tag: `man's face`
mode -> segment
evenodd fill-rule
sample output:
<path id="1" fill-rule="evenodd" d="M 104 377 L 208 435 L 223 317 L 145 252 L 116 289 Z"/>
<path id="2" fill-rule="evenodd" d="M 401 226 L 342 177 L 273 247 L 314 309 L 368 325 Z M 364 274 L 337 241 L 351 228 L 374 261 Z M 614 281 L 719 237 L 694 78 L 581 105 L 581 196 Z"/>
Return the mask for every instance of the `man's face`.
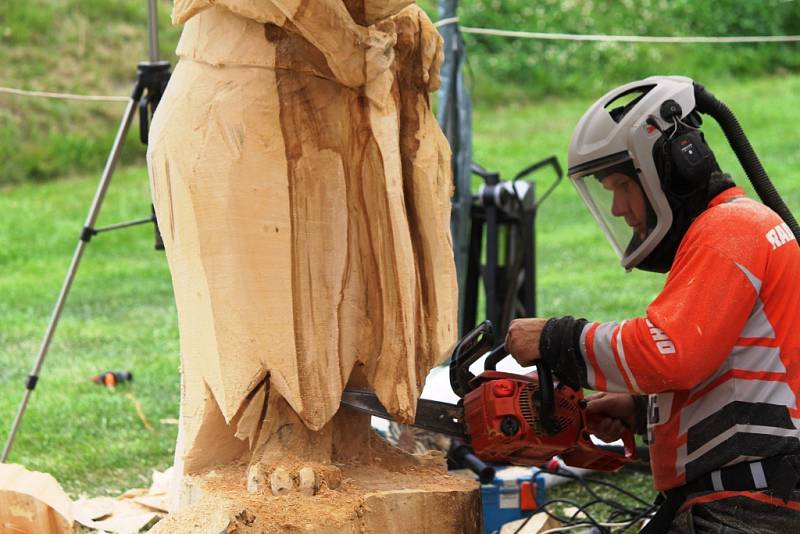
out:
<path id="1" fill-rule="evenodd" d="M 613 173 L 602 180 L 602 186 L 613 193 L 612 214 L 616 217 L 623 217 L 627 225 L 632 228 L 639 238 L 643 240 L 647 235 L 646 212 L 646 200 L 641 186 L 633 179 L 623 173 Z"/>

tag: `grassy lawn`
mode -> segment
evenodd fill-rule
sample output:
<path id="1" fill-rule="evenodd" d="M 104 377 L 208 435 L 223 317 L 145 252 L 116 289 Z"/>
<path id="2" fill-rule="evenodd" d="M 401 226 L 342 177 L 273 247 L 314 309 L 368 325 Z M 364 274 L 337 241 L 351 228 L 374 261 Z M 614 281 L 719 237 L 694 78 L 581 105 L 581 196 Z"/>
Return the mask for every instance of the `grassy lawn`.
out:
<path id="1" fill-rule="evenodd" d="M 99 235 L 88 248 L 10 459 L 31 469 L 51 472 L 70 494 L 114 494 L 126 488 L 148 484 L 150 468 L 163 469 L 171 464 L 177 427 L 168 420 L 176 418 L 179 400 L 179 357 L 177 325 L 169 275 L 163 253 L 152 250 L 152 227 L 146 226 Z M 0 438 L 4 439 L 22 394 L 24 378 L 30 370 L 97 184 L 97 174 L 36 185 L 21 185 L 0 190 L 0 368 Z M 616 257 L 570 185 L 564 182 L 540 210 L 538 222 L 538 305 L 541 315 L 573 314 L 599 320 L 621 319 L 641 313 L 663 284 L 663 276 L 637 272 L 626 274 L 618 267 Z M 475 161 L 507 178 L 531 162 L 556 153 L 566 167 L 566 153 L 571 131 L 590 99 L 550 99 L 533 105 L 484 108 L 479 101 L 475 111 Z M 706 79 L 706 86 L 735 111 L 783 198 L 799 215 L 800 197 L 798 138 L 800 75 L 716 86 Z M 143 166 L 123 168 L 115 176 L 98 226 L 145 216 L 149 213 L 149 191 Z M 747 181 L 717 128 L 706 128 L 722 165 L 742 183 Z M 134 383 L 110 391 L 89 381 L 90 376 L 108 370 L 132 370 Z M 648 477 L 626 474 L 623 483 L 646 492 Z M 153 431 L 145 429 L 128 394 L 139 401 Z M 543 176 L 539 192 L 548 180 Z"/>
<path id="2" fill-rule="evenodd" d="M 149 469 L 169 467 L 177 429 L 174 424 L 161 424 L 161 419 L 176 419 L 179 399 L 177 327 L 169 275 L 163 253 L 152 250 L 152 227 L 138 227 L 99 235 L 88 246 L 61 321 L 9 460 L 53 474 L 72 495 L 113 493 L 127 487 L 140 486 L 149 482 Z M 4 441 L 23 391 L 23 380 L 31 368 L 97 184 L 94 176 L 4 190 L 0 198 L 4 222 L 0 232 L 0 419 Z M 149 213 L 149 190 L 144 168 L 130 168 L 116 174 L 99 225 L 142 217 Z M 134 383 L 110 391 L 89 381 L 90 376 L 109 370 L 132 370 Z M 139 402 L 154 431 L 145 430 L 127 393 Z"/>
<path id="3" fill-rule="evenodd" d="M 27 2 L 4 2 L 0 9 L 0 85 L 23 89 L 101 95 L 129 95 L 137 74 L 137 63 L 148 58 L 148 3 L 141 0 L 31 0 Z M 101 167 L 121 112 L 120 104 L 99 102 L 66 102 L 61 100 L 26 98 L 0 94 L 0 161 L 4 162 L 0 185 L 61 177 L 64 170 L 88 172 Z M 162 0 L 158 3 L 159 57 L 174 63 L 174 51 L 180 30 L 170 24 L 171 3 Z M 133 162 L 143 154 L 136 127 L 122 151 L 122 162 Z"/>

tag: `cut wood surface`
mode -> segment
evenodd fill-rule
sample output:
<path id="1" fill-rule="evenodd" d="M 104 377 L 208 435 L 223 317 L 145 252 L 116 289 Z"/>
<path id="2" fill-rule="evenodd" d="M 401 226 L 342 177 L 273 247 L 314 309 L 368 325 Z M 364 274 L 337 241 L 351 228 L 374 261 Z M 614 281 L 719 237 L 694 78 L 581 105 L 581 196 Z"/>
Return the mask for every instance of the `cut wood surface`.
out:
<path id="1" fill-rule="evenodd" d="M 311 468 L 319 482 L 336 480 L 343 436 L 360 447 L 370 439 L 369 418 L 335 417 L 347 384 L 373 388 L 389 412 L 400 421 L 411 421 L 428 370 L 445 356 L 456 337 L 457 289 L 449 228 L 451 183 L 450 149 L 431 112 L 429 94 L 438 87 L 443 43 L 426 14 L 409 0 L 177 0 L 172 19 L 185 27 L 177 50 L 180 59 L 153 120 L 147 153 L 153 197 L 170 265 L 179 318 L 182 364 L 182 399 L 176 465 L 179 476 L 203 473 L 228 462 L 250 464 L 240 483 L 260 492 L 266 483 L 278 492 L 283 466 L 301 464 Z M 302 477 L 293 470 L 288 475 L 297 485 Z"/>
<path id="2" fill-rule="evenodd" d="M 0 532 L 27 534 L 60 534 L 73 532 L 72 502 L 55 479 L 46 473 L 28 471 L 23 466 L 14 464 L 0 464 Z"/>
<path id="3" fill-rule="evenodd" d="M 351 465 L 343 468 L 343 483 L 335 490 L 324 488 L 311 498 L 296 492 L 282 496 L 248 494 L 240 483 L 245 466 L 229 465 L 213 472 L 208 476 L 187 478 L 186 489 L 192 498 L 181 511 L 167 516 L 150 531 L 156 534 L 174 534 L 200 532 L 221 532 L 281 534 L 307 532 L 331 534 L 358 533 L 405 534 L 411 532 L 445 534 L 481 534 L 480 500 L 473 481 L 449 476 L 439 467 L 422 463 L 413 468 L 407 466 L 399 471 L 377 466 Z"/>
<path id="4" fill-rule="evenodd" d="M 148 489 L 133 489 L 116 498 L 109 497 L 81 498 L 73 502 L 51 474 L 28 471 L 22 466 L 14 464 L 0 464 L 0 533 L 56 534 L 73 532 L 75 522 L 94 530 L 123 534 L 134 534 L 158 520 L 165 511 L 167 484 L 166 473 L 153 472 L 153 485 Z"/>

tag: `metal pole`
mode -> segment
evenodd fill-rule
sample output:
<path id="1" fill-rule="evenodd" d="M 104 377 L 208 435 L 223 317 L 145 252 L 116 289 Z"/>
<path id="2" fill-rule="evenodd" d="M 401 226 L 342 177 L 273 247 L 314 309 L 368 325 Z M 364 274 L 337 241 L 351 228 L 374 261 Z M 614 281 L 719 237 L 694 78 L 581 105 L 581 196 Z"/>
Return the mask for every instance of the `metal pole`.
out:
<path id="1" fill-rule="evenodd" d="M 38 376 L 53 337 L 84 250 L 92 235 L 93 227 L 98 215 L 113 173 L 121 152 L 122 145 L 137 108 L 138 101 L 131 97 L 119 126 L 112 149 L 108 157 L 96 192 L 83 229 L 69 268 L 34 365 L 26 383 L 26 390 L 20 404 L 0 459 L 0 463 L 5 463 L 7 459 L 31 394 L 38 380 Z"/>
<path id="2" fill-rule="evenodd" d="M 438 121 L 447 138 L 452 150 L 452 159 L 451 164 L 455 189 L 452 200 L 451 229 L 459 292 L 459 321 L 462 326 L 471 322 L 463 317 L 468 306 L 467 277 L 471 236 L 471 213 L 472 208 L 471 169 L 472 158 L 471 137 L 471 107 L 469 95 L 462 72 L 466 53 L 465 46 L 456 22 L 438 28 L 444 38 L 445 54 L 445 61 L 441 69 L 441 87 L 439 91 Z M 457 17 L 458 0 L 439 0 L 439 15 L 440 19 Z M 474 325 L 470 325 L 469 330 L 462 330 L 459 335 L 466 335 Z"/>
<path id="3" fill-rule="evenodd" d="M 148 0 L 148 18 L 149 40 L 149 56 L 151 64 L 159 61 L 158 36 L 158 28 L 157 21 L 158 23 L 157 10 L 157 0 Z"/>

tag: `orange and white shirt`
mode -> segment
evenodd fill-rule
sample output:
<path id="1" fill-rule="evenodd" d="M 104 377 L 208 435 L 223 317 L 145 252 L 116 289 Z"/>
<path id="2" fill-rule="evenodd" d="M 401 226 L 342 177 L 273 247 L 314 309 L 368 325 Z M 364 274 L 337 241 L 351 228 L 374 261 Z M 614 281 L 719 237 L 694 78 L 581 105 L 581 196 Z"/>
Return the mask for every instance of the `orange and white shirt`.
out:
<path id="1" fill-rule="evenodd" d="M 582 355 L 586 364 L 589 386 L 599 390 L 649 395 L 648 430 L 655 488 L 661 490 L 676 487 L 727 465 L 800 451 L 800 411 L 797 400 L 800 389 L 800 250 L 790 229 L 773 210 L 744 196 L 742 188 L 734 187 L 719 194 L 692 224 L 681 242 L 663 290 L 648 307 L 645 316 L 620 322 L 590 323 L 584 327 L 581 337 Z"/>

